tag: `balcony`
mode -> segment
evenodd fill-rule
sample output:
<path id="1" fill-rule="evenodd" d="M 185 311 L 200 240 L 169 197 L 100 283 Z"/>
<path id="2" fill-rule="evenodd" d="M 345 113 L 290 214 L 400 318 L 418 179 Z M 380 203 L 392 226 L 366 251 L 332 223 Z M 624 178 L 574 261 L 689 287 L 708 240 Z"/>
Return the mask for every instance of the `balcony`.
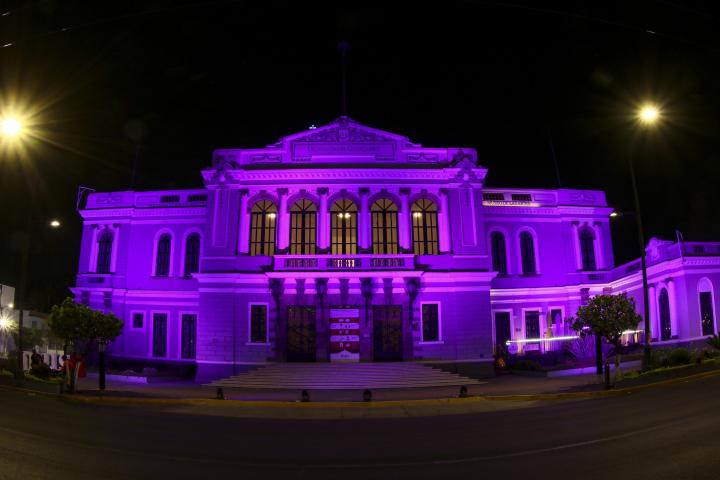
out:
<path id="1" fill-rule="evenodd" d="M 369 270 L 412 270 L 414 266 L 414 254 L 396 254 L 386 255 L 372 254 L 338 255 L 319 254 L 321 255 L 274 255 L 274 270 L 279 271 L 346 271 Z"/>

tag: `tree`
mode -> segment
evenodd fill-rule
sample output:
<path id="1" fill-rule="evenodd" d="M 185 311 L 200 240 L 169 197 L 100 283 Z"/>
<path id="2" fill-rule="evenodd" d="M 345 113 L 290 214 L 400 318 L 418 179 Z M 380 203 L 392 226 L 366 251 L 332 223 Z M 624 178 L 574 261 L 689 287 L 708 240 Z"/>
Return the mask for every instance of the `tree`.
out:
<path id="1" fill-rule="evenodd" d="M 575 319 L 570 319 L 573 323 L 573 329 L 583 336 L 590 334 L 598 335 L 614 346 L 616 351 L 615 360 L 616 367 L 615 374 L 618 379 L 620 375 L 620 349 L 623 331 L 636 329 L 641 320 L 635 309 L 635 304 L 633 299 L 624 293 L 617 295 L 599 295 L 592 298 L 588 304 L 579 308 Z"/>
<path id="2" fill-rule="evenodd" d="M 101 347 L 100 349 L 103 355 L 105 346 L 119 336 L 123 327 L 123 322 L 111 313 L 107 314 L 100 311 L 93 310 L 86 306 L 75 302 L 72 298 L 67 298 L 59 305 L 53 305 L 49 319 L 49 325 L 52 333 L 62 340 L 66 354 L 68 347 L 72 347 L 74 353 L 85 355 L 90 345 L 97 342 Z M 75 372 L 68 372 L 71 376 L 71 391 L 75 385 L 73 381 Z"/>

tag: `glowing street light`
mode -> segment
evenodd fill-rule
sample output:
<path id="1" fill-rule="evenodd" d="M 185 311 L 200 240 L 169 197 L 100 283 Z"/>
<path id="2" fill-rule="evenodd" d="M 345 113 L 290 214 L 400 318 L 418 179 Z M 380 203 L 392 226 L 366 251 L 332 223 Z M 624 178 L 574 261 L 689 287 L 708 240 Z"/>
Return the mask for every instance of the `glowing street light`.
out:
<path id="1" fill-rule="evenodd" d="M 637 113 L 637 117 L 640 122 L 645 125 L 653 125 L 657 123 L 660 119 L 661 114 L 659 108 L 653 104 L 645 104 L 639 108 Z"/>
<path id="2" fill-rule="evenodd" d="M 11 137 L 15 137 L 19 136 L 22 132 L 23 128 L 21 122 L 17 118 L 11 117 L 1 119 L 0 124 L 0 131 L 2 131 L 3 136 Z"/>
<path id="3" fill-rule="evenodd" d="M 53 228 L 57 228 L 61 226 L 60 220 L 54 219 L 48 224 Z"/>
<path id="4" fill-rule="evenodd" d="M 10 329 L 11 325 L 11 321 L 9 317 L 4 315 L 3 315 L 1 316 L 0 317 L 0 331 L 6 331 Z"/>

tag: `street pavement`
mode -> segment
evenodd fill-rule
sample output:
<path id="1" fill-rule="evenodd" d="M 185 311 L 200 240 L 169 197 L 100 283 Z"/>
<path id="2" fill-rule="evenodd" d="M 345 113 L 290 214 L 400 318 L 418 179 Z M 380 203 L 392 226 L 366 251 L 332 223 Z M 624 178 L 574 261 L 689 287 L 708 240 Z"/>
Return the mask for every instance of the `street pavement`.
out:
<path id="1" fill-rule="evenodd" d="M 281 478 L 292 479 L 347 478 L 380 479 L 461 478 L 544 479 L 602 479 L 618 477 L 641 479 L 719 479 L 720 472 L 720 377 L 716 376 L 630 394 L 580 401 L 544 402 L 528 408 L 453 416 L 351 420 L 268 420 L 171 413 L 167 407 L 117 407 L 71 403 L 57 398 L 5 390 L 0 391 L 0 479 L 90 479 Z"/>

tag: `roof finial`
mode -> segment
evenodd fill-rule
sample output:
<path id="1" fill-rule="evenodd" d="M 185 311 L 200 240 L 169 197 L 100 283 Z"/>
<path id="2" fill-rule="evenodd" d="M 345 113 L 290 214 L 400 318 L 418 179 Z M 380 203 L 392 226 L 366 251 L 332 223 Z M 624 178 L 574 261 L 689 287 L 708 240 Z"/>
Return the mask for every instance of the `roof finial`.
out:
<path id="1" fill-rule="evenodd" d="M 346 41 L 342 41 L 338 43 L 337 48 L 341 58 L 341 116 L 346 117 L 347 115 L 347 76 L 346 72 L 347 68 L 347 54 L 350 49 L 350 44 Z"/>

